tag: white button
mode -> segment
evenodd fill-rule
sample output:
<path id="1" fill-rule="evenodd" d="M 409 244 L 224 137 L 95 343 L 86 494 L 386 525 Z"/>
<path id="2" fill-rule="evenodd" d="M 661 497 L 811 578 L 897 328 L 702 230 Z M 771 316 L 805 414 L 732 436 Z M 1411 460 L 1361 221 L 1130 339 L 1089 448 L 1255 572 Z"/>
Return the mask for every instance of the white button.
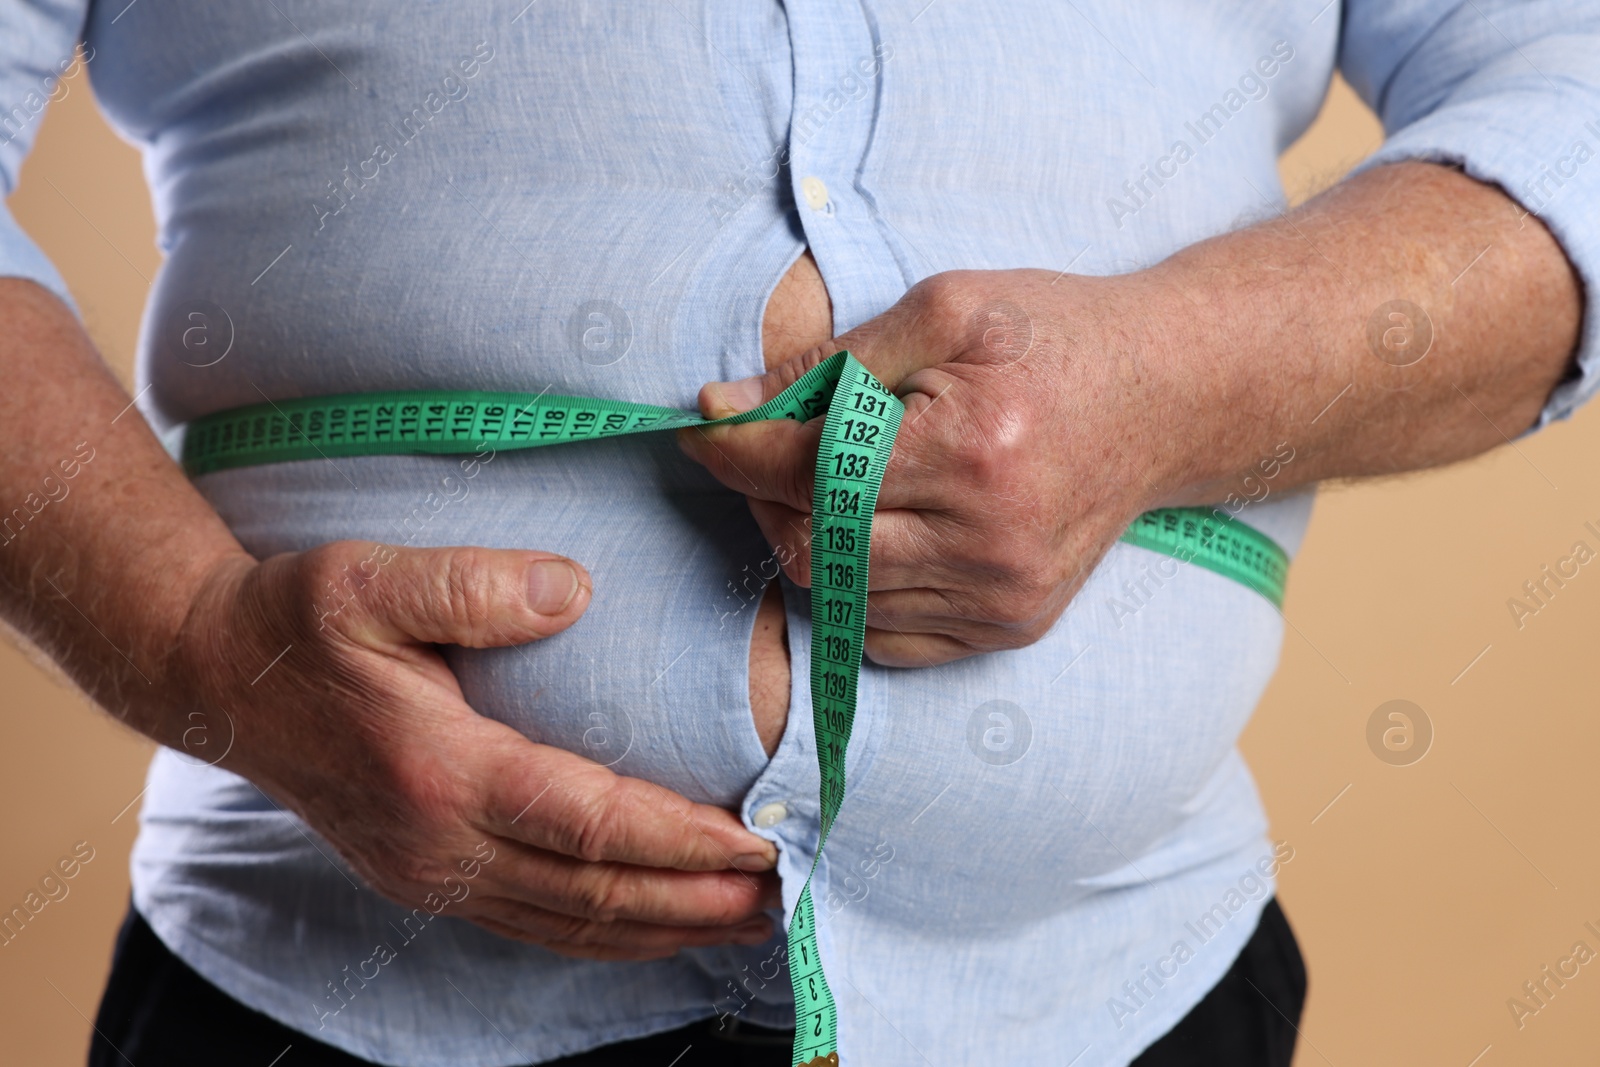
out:
<path id="1" fill-rule="evenodd" d="M 810 207 L 819 211 L 823 210 L 829 204 L 829 190 L 822 180 L 814 176 L 808 176 L 802 180 L 801 187 L 804 198 Z"/>
<path id="2" fill-rule="evenodd" d="M 782 802 L 773 802 L 764 805 L 756 810 L 753 815 L 753 821 L 758 828 L 770 828 L 784 821 L 789 815 L 788 807 Z"/>

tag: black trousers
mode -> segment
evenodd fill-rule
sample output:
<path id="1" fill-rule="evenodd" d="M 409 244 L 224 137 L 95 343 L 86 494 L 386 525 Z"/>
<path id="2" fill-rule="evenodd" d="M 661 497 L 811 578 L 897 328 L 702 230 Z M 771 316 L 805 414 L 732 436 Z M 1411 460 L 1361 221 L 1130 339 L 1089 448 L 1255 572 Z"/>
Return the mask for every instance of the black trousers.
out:
<path id="1" fill-rule="evenodd" d="M 370 1064 L 282 1025 L 230 998 L 173 955 L 132 908 L 117 938 L 111 975 L 98 1012 L 88 1063 L 94 1067 L 364 1067 Z M 1274 899 L 1236 962 L 1213 990 L 1174 1028 L 1134 1061 L 1133 1067 L 1289 1067 L 1307 987 L 1306 972 L 1294 935 Z M 720 1029 L 714 1018 L 673 1031 L 603 1047 L 550 1063 L 556 1067 L 789 1067 L 793 1033 L 733 1023 Z"/>

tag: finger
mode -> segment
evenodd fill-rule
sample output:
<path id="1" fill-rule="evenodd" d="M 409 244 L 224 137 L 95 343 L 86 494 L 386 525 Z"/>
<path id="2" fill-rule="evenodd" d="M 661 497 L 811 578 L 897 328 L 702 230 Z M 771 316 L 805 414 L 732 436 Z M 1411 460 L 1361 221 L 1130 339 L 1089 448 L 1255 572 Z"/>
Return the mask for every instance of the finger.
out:
<path id="1" fill-rule="evenodd" d="M 929 588 L 951 591 L 956 594 L 985 589 L 992 580 L 992 568 L 985 562 L 985 549 L 992 548 L 993 532 L 976 531 L 955 517 L 940 512 L 898 509 L 877 511 L 873 517 L 868 583 L 869 592 Z M 829 537 L 826 526 L 820 536 Z"/>
<path id="2" fill-rule="evenodd" d="M 799 423 L 785 418 L 731 426 L 679 430 L 678 445 L 688 455 L 705 466 L 723 485 L 753 498 L 783 502 L 798 509 L 811 509 L 814 473 L 823 424 L 821 420 Z"/>
<path id="3" fill-rule="evenodd" d="M 702 387 L 697 400 L 702 414 L 707 419 L 723 418 L 754 408 L 778 395 L 814 367 L 842 349 L 826 341 L 762 374 L 731 382 L 712 382 Z"/>
<path id="4" fill-rule="evenodd" d="M 869 597 L 867 619 L 869 630 L 865 650 L 871 654 L 875 644 L 871 636 L 872 628 L 918 637 L 919 655 L 930 655 L 930 649 L 942 646 L 942 642 L 923 639 L 947 638 L 961 644 L 970 654 L 1022 648 L 1039 640 L 1055 625 L 1076 587 L 1065 583 L 1038 597 L 980 590 L 963 594 L 944 589 L 911 589 L 874 593 Z M 894 641 L 880 640 L 875 645 L 884 656 L 903 655 L 904 651 Z"/>
<path id="5" fill-rule="evenodd" d="M 910 548 L 905 556 L 892 556 L 898 546 L 927 540 L 929 526 L 926 512 L 879 512 L 876 517 L 869 568 L 868 653 L 878 643 L 886 665 L 922 666 L 986 650 L 1017 647 L 1007 627 L 978 620 L 996 609 L 996 590 L 982 577 L 977 563 L 952 565 L 946 557 L 921 548 Z M 787 577 L 804 589 L 811 585 L 812 523 L 810 517 L 781 504 L 752 500 L 749 505 Z M 943 645 L 934 659 L 932 645 L 895 649 L 872 638 L 873 627 L 913 634 L 952 637 L 962 648 L 958 655 Z M 914 538 L 898 532 L 901 525 L 918 532 Z M 930 579 L 943 584 L 925 585 Z"/>
<path id="6" fill-rule="evenodd" d="M 983 591 L 990 583 L 992 570 L 983 561 L 981 551 L 986 543 L 958 521 L 934 511 L 879 511 L 874 515 L 867 586 L 871 592 L 930 587 L 959 593 L 970 590 Z M 856 552 L 856 529 L 815 523 L 811 516 L 783 504 L 751 499 L 748 505 L 784 574 L 803 589 L 811 586 L 813 543 L 844 552 Z"/>
<path id="7" fill-rule="evenodd" d="M 915 285 L 887 311 L 835 339 L 836 349 L 848 350 L 885 385 L 895 391 L 906 378 L 920 370 L 951 362 L 968 349 L 975 329 L 982 329 L 974 315 L 976 307 L 964 292 L 956 272 L 927 277 Z"/>
<path id="8" fill-rule="evenodd" d="M 935 509 L 994 474 L 985 463 L 985 445 L 1013 425 L 1002 414 L 975 420 L 967 399 L 973 392 L 961 376 L 932 369 L 915 376 L 921 390 L 906 397 L 907 407 L 878 492 L 878 509 L 916 508 Z M 818 418 L 802 424 L 786 419 L 743 424 L 683 429 L 677 434 L 680 447 L 731 489 L 756 498 L 782 503 L 810 511 L 823 424 Z"/>
<path id="9" fill-rule="evenodd" d="M 863 651 L 868 659 L 882 666 L 911 668 L 935 666 L 974 655 L 980 651 L 946 635 L 929 633 L 903 633 L 898 631 L 868 628 Z"/>
<path id="10" fill-rule="evenodd" d="M 772 843 L 749 832 L 734 815 L 718 807 L 694 803 L 665 788 L 639 779 L 624 777 L 571 752 L 530 742 L 512 747 L 494 762 L 481 829 L 587 862 L 605 861 L 690 871 L 769 870 L 778 856 Z"/>
<path id="11" fill-rule="evenodd" d="M 495 894 L 571 918 L 597 922 L 624 920 L 674 926 L 719 927 L 743 924 L 780 902 L 778 877 L 772 872 L 753 874 L 735 871 L 688 872 L 604 862 L 589 862 L 497 838 L 496 865 L 485 867 L 485 883 Z"/>
<path id="12" fill-rule="evenodd" d="M 707 418 L 716 418 L 751 409 L 775 396 L 811 368 L 840 350 L 848 350 L 891 390 L 919 370 L 952 361 L 970 348 L 975 332 L 980 338 L 992 331 L 992 325 L 976 313 L 980 308 L 966 297 L 957 272 L 923 279 L 885 313 L 761 375 L 732 382 L 712 382 L 700 390 L 700 408 Z"/>
<path id="13" fill-rule="evenodd" d="M 773 551 L 773 556 L 785 575 L 802 588 L 808 588 L 811 583 L 811 545 L 814 535 L 814 524 L 808 508 L 803 511 L 781 503 L 752 498 L 747 501 L 751 513 Z M 835 543 L 844 545 L 843 534 L 834 534 Z"/>
<path id="14" fill-rule="evenodd" d="M 874 592 L 869 595 L 866 620 L 869 628 L 873 627 L 910 633 L 915 632 L 939 633 L 969 642 L 982 625 L 971 620 L 971 604 L 962 602 L 948 590 L 924 587 L 898 589 Z"/>
<path id="15" fill-rule="evenodd" d="M 876 629 L 907 635 L 948 637 L 962 645 L 972 654 L 1018 648 L 1037 640 L 1039 629 L 1048 627 L 1042 618 L 1014 619 L 1002 617 L 995 602 L 958 598 L 943 589 L 906 589 L 871 594 L 868 602 L 867 623 L 869 630 Z"/>
<path id="16" fill-rule="evenodd" d="M 677 440 L 682 451 L 708 469 L 722 484 L 755 500 L 778 503 L 809 513 L 812 507 L 823 424 L 819 419 L 801 424 L 790 420 L 772 420 L 739 425 L 680 429 Z M 941 441 L 911 440 L 897 441 L 878 493 L 878 508 L 936 508 L 950 498 L 950 473 L 944 455 L 951 450 Z"/>
<path id="17" fill-rule="evenodd" d="M 775 923 L 764 913 L 735 924 L 714 927 L 676 926 L 622 919 L 602 923 L 559 914 L 511 898 L 489 895 L 474 900 L 473 908 L 461 916 L 482 923 L 493 923 L 517 940 L 544 945 L 568 955 L 623 954 L 647 958 L 671 954 L 683 948 L 734 943 L 759 946 L 775 935 Z"/>
<path id="18" fill-rule="evenodd" d="M 1020 452 L 1026 426 L 1008 406 L 1009 392 L 995 385 L 995 371 L 988 367 L 954 363 L 917 372 L 904 382 L 898 391 L 906 407 L 878 496 L 878 509 L 911 508 L 925 510 L 949 509 L 954 502 L 992 494 L 1028 457 Z"/>
<path id="19" fill-rule="evenodd" d="M 343 586 L 354 591 L 335 616 L 343 633 L 381 641 L 441 643 L 483 648 L 518 644 L 546 637 L 567 628 L 582 615 L 590 600 L 592 582 L 585 568 L 564 557 L 547 552 L 469 547 L 420 549 L 341 542 L 308 552 L 309 565 L 337 589 Z M 351 564 L 352 547 L 362 550 L 365 560 Z"/>

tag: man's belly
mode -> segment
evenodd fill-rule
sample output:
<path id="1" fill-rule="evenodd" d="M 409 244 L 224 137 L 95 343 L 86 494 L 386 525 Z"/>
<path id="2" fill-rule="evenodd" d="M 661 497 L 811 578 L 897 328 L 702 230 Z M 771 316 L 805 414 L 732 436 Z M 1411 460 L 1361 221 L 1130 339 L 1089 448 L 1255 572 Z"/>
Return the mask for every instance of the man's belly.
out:
<path id="1" fill-rule="evenodd" d="M 259 557 L 345 538 L 419 547 L 461 544 L 546 549 L 583 561 L 596 580 L 588 613 L 566 632 L 517 649 L 443 649 L 472 707 L 542 743 L 559 746 L 706 803 L 767 805 L 774 766 L 793 770 L 777 798 L 803 816 L 815 805 L 815 765 L 802 728 L 785 732 L 792 694 L 806 720 L 806 688 L 793 679 L 788 649 L 809 656 L 804 605 L 784 607 L 771 555 L 744 502 L 677 450 L 670 435 L 648 435 L 571 447 L 503 452 L 470 474 L 452 457 L 395 456 L 272 465 L 208 474 L 197 483 L 248 548 Z M 1234 743 L 1275 663 L 1281 623 L 1268 602 L 1227 580 L 1189 567 L 1154 588 L 1131 617 L 1108 609 L 1132 585 L 1149 582 L 1150 553 L 1118 545 L 1055 628 L 1034 646 L 924 670 L 865 669 L 851 765 L 851 797 L 834 834 L 851 863 L 892 847 L 903 884 L 946 885 L 956 871 L 972 883 L 932 910 L 953 921 L 1009 923 L 1052 912 L 1138 857 L 1137 878 L 1160 878 L 1151 850 L 1171 839 L 1170 865 L 1180 867 L 1259 831 L 1230 804 L 1207 840 L 1173 838 L 1241 768 L 1230 769 Z M 801 256 L 774 286 L 760 321 L 764 362 L 774 366 L 833 335 L 829 296 L 808 256 Z M 1310 501 L 1287 499 L 1253 507 L 1249 519 L 1293 549 Z M 907 923 L 928 921 L 932 904 L 874 883 L 875 913 Z M 1006 906 L 985 920 L 977 903 L 998 895 Z M 1023 853 L 1053 857 L 1023 871 L 1016 860 Z M 684 338 L 678 343 L 701 351 L 713 338 Z"/>
<path id="2" fill-rule="evenodd" d="M 763 358 L 769 371 L 832 336 L 832 303 L 811 254 L 808 249 L 783 277 L 769 299 L 762 321 Z M 750 647 L 749 667 L 751 712 L 763 747 L 769 756 L 775 751 L 786 725 L 789 702 L 790 670 L 785 629 L 785 616 L 780 583 L 773 581 L 759 605 Z"/>
<path id="3" fill-rule="evenodd" d="M 1035 645 L 918 671 L 865 666 L 850 759 L 850 794 L 828 848 L 858 874 L 893 853 L 892 873 L 865 886 L 840 881 L 843 894 L 871 889 L 873 915 L 910 926 L 933 921 L 1006 927 L 1057 911 L 1079 894 L 1109 887 L 1132 858 L 1138 866 L 1124 877 L 1142 882 L 1234 847 L 1260 830 L 1243 801 L 1215 807 L 1213 793 L 1224 786 L 1248 800 L 1248 779 L 1230 765 L 1234 743 L 1276 661 L 1282 622 L 1266 599 L 1213 573 L 1160 563 L 1143 550 L 1119 544 L 1102 563 L 1061 621 Z M 783 620 L 802 672 L 810 652 L 807 613 L 798 602 L 770 629 L 755 625 L 773 559 L 743 501 L 682 455 L 669 435 L 645 435 L 572 447 L 501 452 L 469 476 L 452 457 L 384 456 L 260 466 L 205 475 L 197 483 L 251 552 L 263 556 L 344 538 L 416 547 L 462 544 L 550 549 L 583 561 L 595 578 L 594 600 L 576 625 L 543 641 L 505 649 L 443 648 L 471 707 L 543 744 L 558 746 L 699 801 L 735 808 L 783 803 L 798 819 L 784 825 L 802 835 L 815 816 L 817 782 L 804 677 L 788 687 Z M 1268 532 L 1291 543 L 1309 502 L 1288 497 L 1251 511 Z M 792 695 L 796 715 L 773 760 L 761 734 L 782 724 Z M 1141 582 L 1148 591 L 1135 611 L 1108 609 Z M 1203 810 L 1214 817 L 1203 834 L 1190 821 Z M 335 600 L 305 610 L 344 610 Z"/>

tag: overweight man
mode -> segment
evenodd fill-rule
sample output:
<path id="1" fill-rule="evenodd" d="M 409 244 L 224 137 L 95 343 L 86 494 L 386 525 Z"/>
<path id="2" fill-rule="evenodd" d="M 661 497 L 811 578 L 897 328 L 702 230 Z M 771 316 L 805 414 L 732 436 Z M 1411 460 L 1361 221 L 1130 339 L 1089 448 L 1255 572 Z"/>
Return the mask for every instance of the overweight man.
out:
<path id="1" fill-rule="evenodd" d="M 0 174 L 11 189 L 51 97 L 86 75 L 108 120 L 143 152 L 165 259 L 148 297 L 132 396 L 106 371 L 57 272 L 9 218 L 0 225 L 0 587 L 6 620 L 119 721 L 156 741 L 132 864 L 132 898 L 93 1035 L 93 1065 L 788 1065 L 796 1017 L 785 933 L 816 855 L 822 820 L 811 689 L 812 480 L 820 422 L 788 420 L 468 455 L 338 455 L 186 475 L 176 460 L 188 423 L 234 408 L 336 394 L 460 389 L 607 398 L 723 415 L 752 408 L 846 348 L 906 406 L 877 502 L 848 791 L 812 882 L 819 946 L 837 1008 L 838 1062 L 848 1065 L 1288 1065 L 1307 974 L 1273 887 L 1294 844 L 1275 841 L 1236 742 L 1277 662 L 1283 619 L 1267 595 L 1119 538 L 1150 509 L 1200 505 L 1295 554 L 1320 480 L 1381 476 L 1463 460 L 1569 415 L 1595 390 L 1597 320 L 1584 303 L 1600 269 L 1600 4 L 1436 0 L 975 4 L 962 0 L 703 0 L 694 3 L 11 0 L 0 9 Z M 1382 118 L 1388 139 L 1349 178 L 1289 211 L 1274 162 L 1315 117 L 1336 68 Z"/>

